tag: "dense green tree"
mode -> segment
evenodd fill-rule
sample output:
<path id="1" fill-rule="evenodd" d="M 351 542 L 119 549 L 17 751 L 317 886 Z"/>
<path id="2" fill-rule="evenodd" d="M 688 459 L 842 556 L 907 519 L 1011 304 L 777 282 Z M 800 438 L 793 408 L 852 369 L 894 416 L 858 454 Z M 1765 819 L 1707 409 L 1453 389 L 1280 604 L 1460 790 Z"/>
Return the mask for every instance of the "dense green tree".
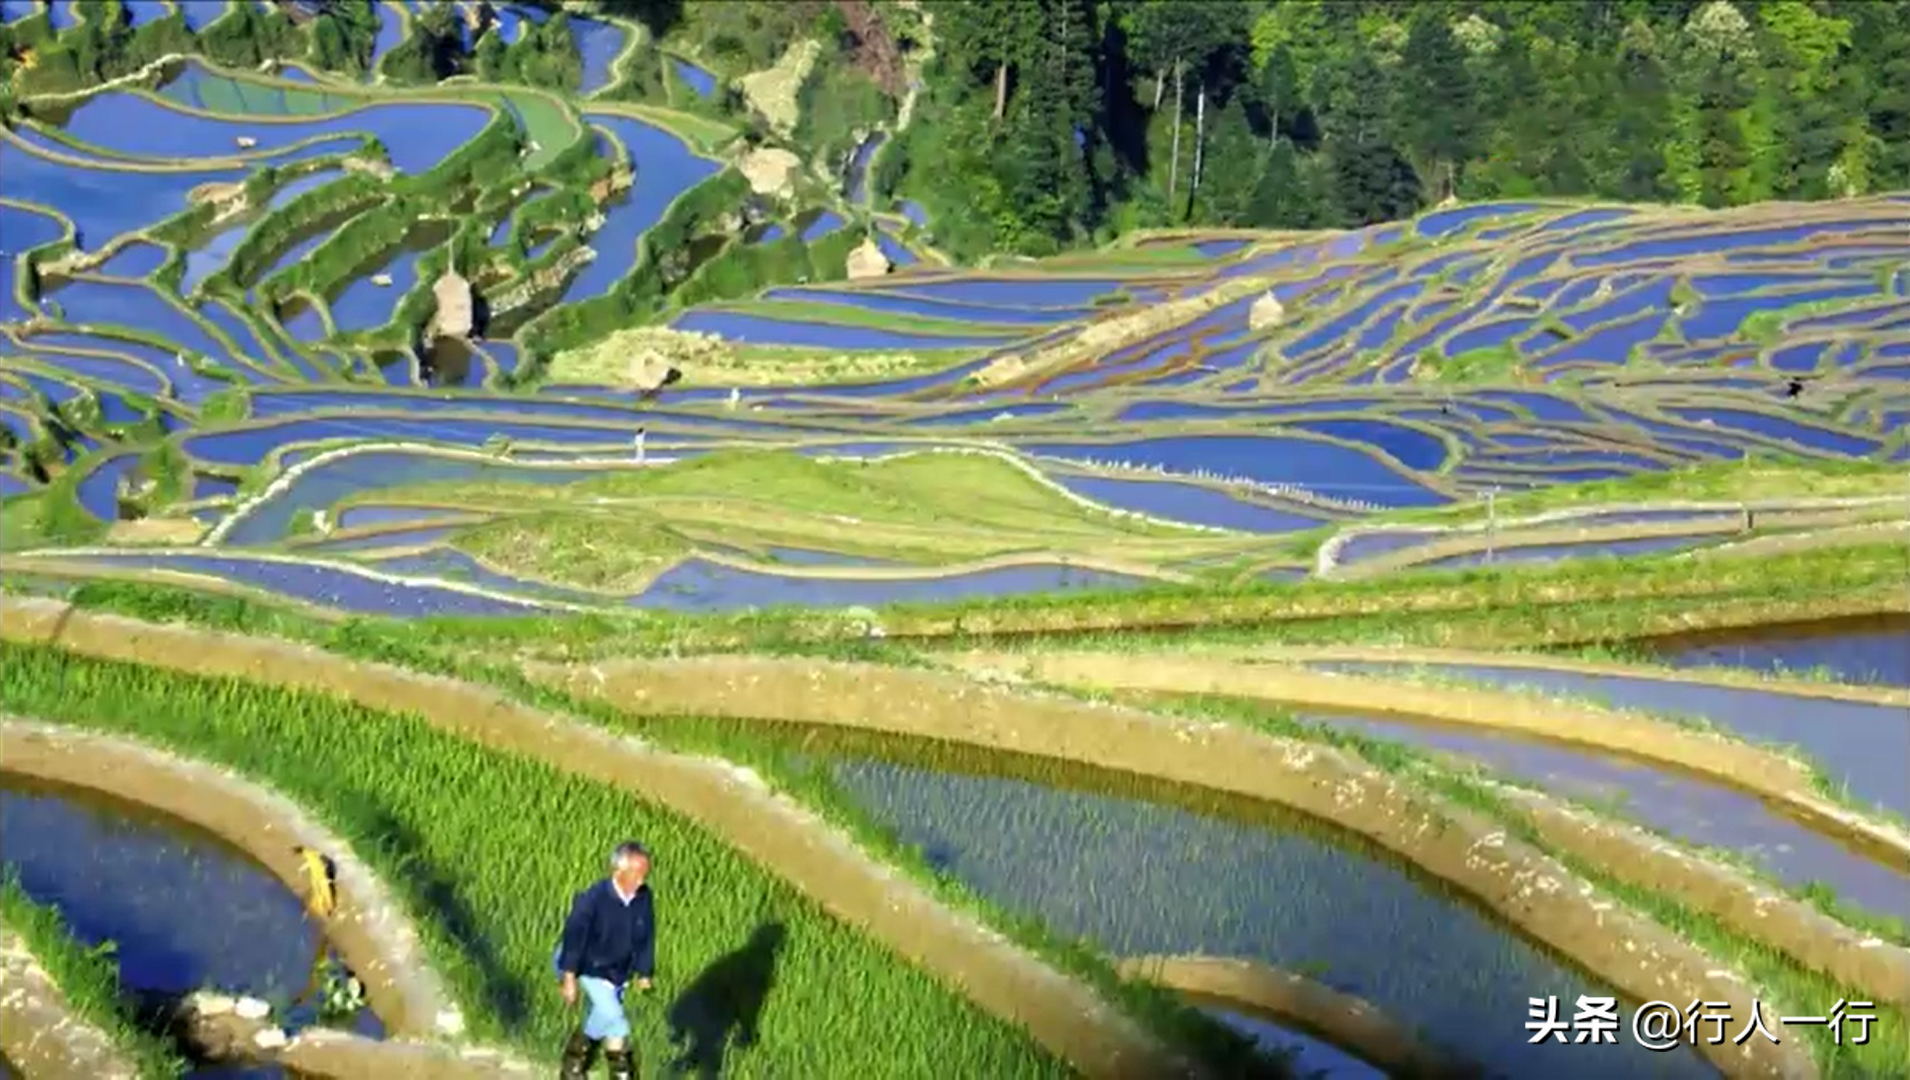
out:
<path id="1" fill-rule="evenodd" d="M 1365 225 L 1409 215 L 1419 207 L 1420 193 L 1418 176 L 1389 137 L 1386 110 L 1385 76 L 1374 58 L 1360 53 L 1346 70 L 1345 108 L 1328 118 L 1327 151 L 1332 161 L 1337 202 L 1348 225 Z"/>
<path id="2" fill-rule="evenodd" d="M 1910 186 L 1910 23 L 1902 4 L 1846 0 L 935 0 L 935 54 L 905 147 L 890 174 L 898 193 L 932 203 L 939 239 L 958 254 L 1071 240 L 1159 222 L 1343 227 L 1414 212 L 1450 193 L 1465 198 L 1556 196 L 1736 204 L 1759 199 L 1828 197 Z M 1068 184 L 1084 179 L 1091 196 L 1083 203 Z"/>
<path id="3" fill-rule="evenodd" d="M 1394 92 L 1403 98 L 1394 105 L 1404 144 L 1424 175 L 1436 176 L 1442 194 L 1450 195 L 1457 188 L 1456 167 L 1475 155 L 1479 120 L 1472 79 L 1466 67 L 1466 55 L 1437 4 L 1421 8 L 1411 21 Z"/>
<path id="4" fill-rule="evenodd" d="M 1852 113 L 1862 115 L 1861 128 L 1853 117 L 1838 164 L 1841 173 L 1854 178 L 1861 169 L 1867 181 L 1856 185 L 1856 190 L 1886 190 L 1910 187 L 1910 21 L 1899 4 L 1860 4 L 1838 6 L 1839 12 L 1847 12 L 1852 24 L 1852 67 L 1845 78 L 1862 85 L 1864 92 L 1851 101 Z"/>
<path id="5" fill-rule="evenodd" d="M 996 3 L 944 2 L 933 5 L 937 38 L 953 57 L 961 57 L 962 73 L 972 80 L 985 74 L 994 87 L 993 117 L 1000 121 L 1006 114 L 1012 74 L 1037 50 L 1043 35 L 1043 5 L 1037 0 L 1000 0 Z"/>
<path id="6" fill-rule="evenodd" d="M 1272 147 L 1253 133 L 1243 98 L 1237 97 L 1216 113 L 1206 157 L 1206 166 L 1212 179 L 1196 192 L 1193 218 L 1198 224 L 1229 227 L 1248 227 L 1256 225 L 1256 198 Z"/>
<path id="7" fill-rule="evenodd" d="M 1605 82 L 1610 100 L 1608 138 L 1598 145 L 1600 189 L 1626 201 L 1670 201 L 1676 193 L 1664 180 L 1667 169 L 1665 146 L 1671 140 L 1669 78 L 1660 56 L 1658 41 L 1648 24 L 1634 19 L 1620 35 Z"/>
<path id="8" fill-rule="evenodd" d="M 1240 42 L 1246 8 L 1229 0 L 1141 0 L 1124 10 L 1124 24 L 1138 63 L 1156 73 L 1155 109 L 1159 108 L 1164 77 L 1171 77 L 1174 90 L 1172 141 L 1166 196 L 1171 207 L 1175 202 L 1180 174 L 1182 135 L 1185 112 L 1185 77 L 1191 69 L 1197 76 L 1197 110 L 1204 119 L 1206 79 L 1215 52 Z M 1197 119 L 1196 146 L 1201 139 Z"/>
<path id="9" fill-rule="evenodd" d="M 519 38 L 505 49 L 500 64 L 503 79 L 551 89 L 575 91 L 582 80 L 582 61 L 569 16 L 561 11 L 537 26 L 525 26 Z"/>
<path id="10" fill-rule="evenodd" d="M 507 63 L 508 50 L 495 26 L 488 29 L 475 43 L 473 51 L 473 65 L 480 79 L 489 82 L 504 82 L 513 81 L 515 75 Z"/>
<path id="11" fill-rule="evenodd" d="M 312 61 L 324 69 L 359 74 L 367 70 L 374 52 L 380 14 L 369 0 L 335 0 L 311 23 Z M 387 12 L 383 17 L 396 18 Z"/>

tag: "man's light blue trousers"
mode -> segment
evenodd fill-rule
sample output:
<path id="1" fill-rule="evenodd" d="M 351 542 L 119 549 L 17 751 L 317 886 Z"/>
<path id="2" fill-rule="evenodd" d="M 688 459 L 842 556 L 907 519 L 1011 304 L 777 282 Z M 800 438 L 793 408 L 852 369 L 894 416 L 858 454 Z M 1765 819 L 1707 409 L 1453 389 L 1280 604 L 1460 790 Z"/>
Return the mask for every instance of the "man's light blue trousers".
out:
<path id="1" fill-rule="evenodd" d="M 625 987 L 600 978 L 579 976 L 578 983 L 586 1002 L 587 1010 L 583 1028 L 585 1035 L 592 1040 L 619 1039 L 628 1040 L 631 1030 L 623 1002 Z M 562 973 L 558 963 L 561 946 L 552 954 L 553 969 Z"/>

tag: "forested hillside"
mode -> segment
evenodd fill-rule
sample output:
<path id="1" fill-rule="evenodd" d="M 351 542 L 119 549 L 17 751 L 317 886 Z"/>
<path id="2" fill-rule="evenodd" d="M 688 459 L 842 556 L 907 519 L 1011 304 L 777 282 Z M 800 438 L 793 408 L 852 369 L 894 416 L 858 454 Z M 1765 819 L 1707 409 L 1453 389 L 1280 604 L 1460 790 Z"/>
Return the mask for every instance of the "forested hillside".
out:
<path id="1" fill-rule="evenodd" d="M 965 262 L 997 252 L 1039 255 L 1146 227 L 1344 228 L 1408 215 L 1443 201 L 1562 196 L 1726 206 L 1775 199 L 1827 199 L 1910 187 L 1910 4 L 1880 0 L 549 0 L 392 3 L 328 0 L 308 19 L 248 2 L 190 21 L 184 8 L 136 24 L 120 0 L 88 0 L 89 17 L 56 36 L 46 13 L 0 25 L 0 112 L 14 95 L 61 93 L 138 71 L 163 55 L 195 52 L 239 70 L 288 62 L 403 87 L 467 77 L 743 120 L 748 142 L 794 148 L 817 180 L 837 185 L 855 213 L 892 211 L 901 199 L 936 247 Z M 580 86 L 583 19 L 613 19 L 611 76 L 591 89 Z M 382 23 L 402 38 L 380 54 L 374 46 Z M 711 85 L 692 88 L 684 64 L 697 64 Z"/>
<path id="2" fill-rule="evenodd" d="M 1466 200 L 1547 194 L 1726 206 L 1772 199 L 1821 199 L 1910 186 L 1910 5 L 1872 0 L 1178 0 L 967 0 L 922 5 L 932 16 L 935 53 L 909 131 L 885 153 L 876 179 L 927 205 L 941 243 L 965 257 L 990 248 L 1034 253 L 1137 226 L 1344 227 L 1404 216 L 1450 196 Z"/>

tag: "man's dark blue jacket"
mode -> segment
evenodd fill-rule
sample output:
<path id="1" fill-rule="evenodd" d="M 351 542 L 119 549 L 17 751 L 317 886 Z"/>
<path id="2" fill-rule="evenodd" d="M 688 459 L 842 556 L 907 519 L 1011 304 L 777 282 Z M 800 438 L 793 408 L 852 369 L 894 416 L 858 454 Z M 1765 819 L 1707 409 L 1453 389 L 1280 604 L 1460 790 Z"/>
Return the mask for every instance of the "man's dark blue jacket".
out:
<path id="1" fill-rule="evenodd" d="M 601 978 L 619 986 L 635 977 L 653 977 L 655 927 L 651 892 L 647 885 L 640 886 L 627 906 L 619 896 L 610 880 L 605 878 L 577 894 L 565 924 L 558 959 L 559 970 L 583 977 Z"/>

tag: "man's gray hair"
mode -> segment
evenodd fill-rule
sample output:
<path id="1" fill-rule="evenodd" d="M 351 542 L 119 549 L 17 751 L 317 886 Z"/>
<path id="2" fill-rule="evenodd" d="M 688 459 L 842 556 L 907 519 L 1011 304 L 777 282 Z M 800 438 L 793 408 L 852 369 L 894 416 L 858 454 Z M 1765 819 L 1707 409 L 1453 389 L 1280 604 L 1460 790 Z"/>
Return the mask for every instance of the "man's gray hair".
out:
<path id="1" fill-rule="evenodd" d="M 649 861 L 650 855 L 646 848 L 639 842 L 632 840 L 626 840 L 616 845 L 609 857 L 609 865 L 613 870 L 619 868 L 626 859 L 640 857 Z"/>

